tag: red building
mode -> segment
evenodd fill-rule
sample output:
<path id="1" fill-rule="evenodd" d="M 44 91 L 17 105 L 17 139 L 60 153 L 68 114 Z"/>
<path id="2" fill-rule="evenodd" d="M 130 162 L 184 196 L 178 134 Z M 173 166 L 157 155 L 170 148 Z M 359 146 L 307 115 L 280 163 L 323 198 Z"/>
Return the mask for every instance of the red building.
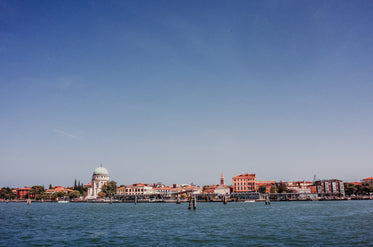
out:
<path id="1" fill-rule="evenodd" d="M 256 188 L 257 192 L 260 186 L 265 186 L 266 188 L 266 193 L 270 193 L 270 190 L 272 186 L 276 184 L 276 181 L 256 181 Z"/>
<path id="2" fill-rule="evenodd" d="M 232 182 L 233 192 L 255 192 L 256 190 L 256 174 L 250 174 L 246 173 L 234 177 L 232 178 Z"/>
<path id="3" fill-rule="evenodd" d="M 30 194 L 31 188 L 26 186 L 23 188 L 17 188 L 16 191 L 16 198 L 19 199 L 33 199 L 35 198 L 35 194 L 31 193 Z"/>
<path id="4" fill-rule="evenodd" d="M 363 179 L 361 183 L 363 186 L 368 186 L 373 185 L 373 177 L 369 177 L 364 179 Z"/>

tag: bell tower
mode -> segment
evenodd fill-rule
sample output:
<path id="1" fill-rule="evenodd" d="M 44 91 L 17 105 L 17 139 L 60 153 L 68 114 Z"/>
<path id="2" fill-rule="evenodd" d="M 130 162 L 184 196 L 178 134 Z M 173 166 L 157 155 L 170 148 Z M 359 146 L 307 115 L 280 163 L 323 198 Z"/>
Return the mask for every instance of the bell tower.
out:
<path id="1" fill-rule="evenodd" d="M 225 184 L 224 179 L 223 172 L 221 175 L 220 181 L 220 185 L 224 185 Z"/>

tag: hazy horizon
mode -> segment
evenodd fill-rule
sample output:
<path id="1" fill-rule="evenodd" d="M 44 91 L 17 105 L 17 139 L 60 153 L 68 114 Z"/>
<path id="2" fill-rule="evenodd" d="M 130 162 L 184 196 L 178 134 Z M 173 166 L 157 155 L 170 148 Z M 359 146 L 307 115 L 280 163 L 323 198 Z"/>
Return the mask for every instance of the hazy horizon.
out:
<path id="1" fill-rule="evenodd" d="M 20 187 L 39 184 L 72 185 L 75 179 L 88 184 L 95 168 L 101 164 L 108 169 L 111 178 L 121 184 L 162 182 L 168 184 L 193 182 L 198 185 L 217 184 L 223 171 L 226 183 L 230 185 L 232 176 L 244 173 L 255 173 L 258 180 L 294 181 L 318 178 L 335 178 L 347 181 L 356 181 L 373 176 L 373 114 L 373 1 L 14 1 L 0 1 L 0 164 L 0 186 Z"/>

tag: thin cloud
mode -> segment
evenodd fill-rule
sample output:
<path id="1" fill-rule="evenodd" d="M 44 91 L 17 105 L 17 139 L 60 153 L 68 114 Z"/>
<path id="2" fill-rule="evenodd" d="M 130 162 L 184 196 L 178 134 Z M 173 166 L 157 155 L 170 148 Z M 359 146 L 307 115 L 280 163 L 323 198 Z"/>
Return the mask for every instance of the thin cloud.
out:
<path id="1" fill-rule="evenodd" d="M 66 132 L 62 130 L 56 129 L 55 129 L 52 131 L 60 135 L 68 137 L 74 139 L 79 139 L 78 137 L 72 134 Z"/>

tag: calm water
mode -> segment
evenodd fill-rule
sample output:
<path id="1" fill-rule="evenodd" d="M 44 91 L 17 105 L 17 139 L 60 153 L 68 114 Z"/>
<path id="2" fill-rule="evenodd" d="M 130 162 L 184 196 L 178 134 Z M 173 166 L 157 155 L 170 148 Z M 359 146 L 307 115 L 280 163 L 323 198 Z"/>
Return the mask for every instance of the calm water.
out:
<path id="1" fill-rule="evenodd" d="M 33 203 L 28 206 L 24 203 L 0 203 L 0 246 L 137 246 L 173 246 L 177 245 L 188 246 L 246 246 L 250 245 L 265 246 L 373 246 L 373 201 L 351 201 L 331 202 L 273 202 L 270 206 L 266 206 L 262 203 L 230 203 L 226 205 L 219 203 L 198 203 L 196 211 L 186 209 L 188 204 L 111 204 L 71 203 L 67 204 L 47 203 Z"/>

